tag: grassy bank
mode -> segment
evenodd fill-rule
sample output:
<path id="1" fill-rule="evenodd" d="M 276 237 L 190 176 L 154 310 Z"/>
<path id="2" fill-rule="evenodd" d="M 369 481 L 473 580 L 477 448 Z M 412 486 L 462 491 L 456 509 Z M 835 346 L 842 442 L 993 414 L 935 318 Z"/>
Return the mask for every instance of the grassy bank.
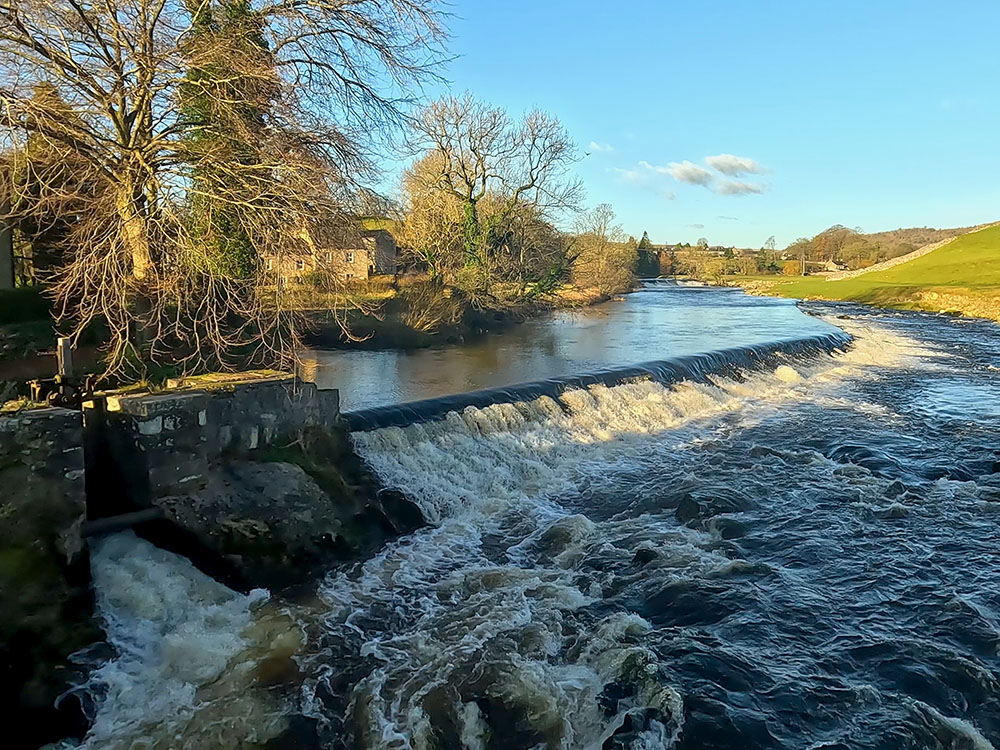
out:
<path id="1" fill-rule="evenodd" d="M 849 301 L 886 307 L 955 313 L 1000 321 L 1000 226 L 994 226 L 961 236 L 932 252 L 892 268 L 838 281 L 817 277 L 786 279 L 780 277 L 733 279 L 735 283 L 745 287 L 749 292 L 793 298 Z"/>

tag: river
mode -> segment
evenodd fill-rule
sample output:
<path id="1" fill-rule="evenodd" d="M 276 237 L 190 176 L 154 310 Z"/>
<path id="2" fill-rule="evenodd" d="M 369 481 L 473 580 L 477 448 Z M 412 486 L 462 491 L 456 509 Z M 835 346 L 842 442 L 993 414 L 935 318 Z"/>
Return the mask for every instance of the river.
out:
<path id="1" fill-rule="evenodd" d="M 767 342 L 833 330 L 828 323 L 801 314 L 792 300 L 764 297 L 749 297 L 734 289 L 679 285 L 665 281 L 652 281 L 631 295 L 597 306 L 556 312 L 549 316 L 517 325 L 499 334 L 486 335 L 466 345 L 435 347 L 406 352 L 378 350 L 317 351 L 310 354 L 307 366 L 311 377 L 320 387 L 340 387 L 343 408 L 350 411 L 566 375 L 708 351 Z"/>
<path id="2" fill-rule="evenodd" d="M 311 602 L 280 614 L 298 621 L 308 635 L 297 661 L 302 683 L 291 696 L 253 688 L 245 675 L 274 647 L 276 614 L 261 591 L 246 597 L 224 591 L 181 560 L 126 535 L 106 539 L 93 552 L 98 599 L 117 655 L 97 665 L 88 689 L 96 719 L 88 747 L 179 747 L 257 747 L 278 730 L 289 714 L 304 714 L 317 723 L 320 747 L 339 748 L 942 748 L 993 748 L 1000 740 L 1000 339 L 994 324 L 913 313 L 881 312 L 844 305 L 794 305 L 723 290 L 660 286 L 597 310 L 531 323 L 475 345 L 403 355 L 374 352 L 326 359 L 350 409 L 726 347 L 846 329 L 855 339 L 846 351 L 798 356 L 753 372 L 666 384 L 641 379 L 450 414 L 444 420 L 354 433 L 355 447 L 386 483 L 406 491 L 432 523 L 349 570 L 330 573 Z"/>

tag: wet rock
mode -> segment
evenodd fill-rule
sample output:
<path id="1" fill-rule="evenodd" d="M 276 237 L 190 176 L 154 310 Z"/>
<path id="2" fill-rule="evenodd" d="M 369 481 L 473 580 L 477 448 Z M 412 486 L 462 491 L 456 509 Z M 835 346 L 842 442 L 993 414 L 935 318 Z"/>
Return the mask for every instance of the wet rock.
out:
<path id="1" fill-rule="evenodd" d="M 632 698 L 635 692 L 634 686 L 625 682 L 616 681 L 605 684 L 598 698 L 598 704 L 602 709 L 606 716 L 612 716 L 618 713 L 620 703 Z"/>
<path id="2" fill-rule="evenodd" d="M 679 523 L 687 523 L 701 517 L 704 513 L 704 508 L 696 501 L 692 495 L 686 494 L 681 500 L 675 511 L 675 516 Z"/>
<path id="3" fill-rule="evenodd" d="M 736 607 L 727 600 L 724 582 L 717 583 L 701 580 L 685 580 L 668 583 L 644 599 L 640 613 L 646 619 L 658 627 L 669 626 L 680 626 L 711 625 L 723 620 L 735 611 Z"/>
<path id="4" fill-rule="evenodd" d="M 852 464 L 863 468 L 876 476 L 889 478 L 905 473 L 899 461 L 886 452 L 860 445 L 848 444 L 836 446 L 827 452 L 827 457 L 834 461 L 845 464 Z"/>
<path id="5" fill-rule="evenodd" d="M 898 480 L 894 480 L 885 488 L 884 495 L 889 498 L 897 498 L 907 492 L 907 488 L 905 484 Z"/>
<path id="6" fill-rule="evenodd" d="M 296 715 L 289 719 L 288 726 L 282 734 L 266 743 L 263 747 L 267 750 L 317 750 L 322 747 L 320 740 L 317 719 Z"/>
<path id="7" fill-rule="evenodd" d="M 725 540 L 729 540 L 739 538 L 745 536 L 748 532 L 746 525 L 734 519 L 733 518 L 716 518 L 713 523 L 714 530 Z"/>
<path id="8" fill-rule="evenodd" d="M 647 547 L 642 547 L 637 550 L 633 558 L 632 563 L 635 565 L 643 566 L 651 562 L 659 557 L 658 553 L 654 549 Z"/>
<path id="9" fill-rule="evenodd" d="M 708 515 L 713 516 L 726 513 L 737 513 L 745 511 L 751 508 L 753 504 L 749 498 L 734 492 L 717 492 L 702 502 Z"/>
<path id="10" fill-rule="evenodd" d="M 203 546 L 232 561 L 252 585 L 281 588 L 285 581 L 333 556 L 342 521 L 333 504 L 318 485 L 299 467 L 292 464 L 244 462 L 233 463 L 209 474 L 199 486 L 188 493 L 159 498 L 154 502 L 163 509 L 171 522 L 194 535 Z"/>
<path id="11" fill-rule="evenodd" d="M 656 729 L 669 722 L 656 708 L 633 708 L 621 718 L 621 723 L 608 739 L 601 746 L 601 750 L 626 750 L 637 747 L 650 746 L 649 737 L 655 734 Z"/>
<path id="12" fill-rule="evenodd" d="M 334 563 L 371 553 L 386 541 L 424 525 L 421 511 L 400 493 L 382 489 L 351 450 L 346 437 L 315 427 L 284 447 L 260 452 L 251 459 L 230 460 L 206 473 L 198 484 L 182 494 L 165 495 L 154 500 L 174 525 L 193 535 L 203 547 L 232 563 L 246 586 L 263 586 L 276 591 L 302 585 Z"/>
<path id="13" fill-rule="evenodd" d="M 879 518 L 886 519 L 898 519 L 903 518 L 909 515 L 909 509 L 904 505 L 900 503 L 893 503 L 887 507 L 876 510 L 876 514 Z"/>

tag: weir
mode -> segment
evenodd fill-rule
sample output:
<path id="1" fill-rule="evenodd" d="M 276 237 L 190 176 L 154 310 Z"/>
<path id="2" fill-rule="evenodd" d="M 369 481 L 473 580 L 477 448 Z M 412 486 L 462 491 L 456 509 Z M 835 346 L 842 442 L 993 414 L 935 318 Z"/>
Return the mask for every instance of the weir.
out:
<path id="1" fill-rule="evenodd" d="M 63 656 L 101 638 L 92 606 L 87 542 L 127 528 L 158 547 L 181 554 L 208 575 L 244 592 L 260 586 L 278 592 L 332 566 L 334 561 L 360 558 L 384 547 L 386 541 L 459 512 L 490 514 L 537 479 L 534 460 L 515 460 L 493 471 L 470 468 L 467 454 L 441 455 L 428 462 L 429 476 L 469 477 L 466 492 L 408 498 L 394 488 L 412 487 L 411 467 L 385 465 L 398 457 L 398 447 L 373 429 L 441 419 L 450 412 L 549 396 L 575 418 L 574 400 L 590 398 L 582 389 L 646 381 L 661 383 L 708 382 L 715 376 L 738 380 L 759 372 L 820 358 L 852 345 L 851 335 L 838 332 L 718 351 L 360 411 L 339 414 L 338 394 L 288 378 L 265 377 L 249 382 L 191 382 L 154 394 L 119 394 L 88 402 L 82 412 L 52 407 L 0 416 L 0 477 L 9 489 L 0 509 L 19 521 L 5 526 L 5 545 L 23 557 L 39 599 L 52 603 L 45 616 L 57 624 L 69 607 L 78 617 L 68 624 L 75 636 Z M 27 650 L 8 659 L 19 684 L 45 679 L 52 685 L 36 707 L 44 713 L 67 687 L 54 659 L 43 664 Z M 555 487 L 566 479 L 559 466 L 574 466 L 571 441 L 565 449 L 550 453 L 546 486 Z M 427 559 L 460 554 L 462 538 L 454 551 L 447 548 L 448 532 L 435 532 L 426 538 Z M 650 429 L 661 429 L 670 415 L 654 409 L 646 415 Z M 11 640 L 31 636 L 22 628 L 5 630 L 0 617 L 0 632 Z M 619 430 L 603 412 L 594 418 L 600 430 Z M 4 581 L 0 593 L 23 590 L 23 580 Z M 342 475 L 337 487 L 324 481 L 333 470 Z M 627 413 L 629 431 L 642 416 Z M 469 503 L 469 497 L 494 498 L 489 503 Z M 51 569 L 53 573 L 44 579 L 33 571 Z M 344 428 L 361 433 L 348 441 Z"/>
<path id="2" fill-rule="evenodd" d="M 367 431 L 390 427 L 404 427 L 415 423 L 439 420 L 449 413 L 472 407 L 482 408 L 496 404 L 532 400 L 546 396 L 558 401 L 561 395 L 569 390 L 583 389 L 595 385 L 612 386 L 635 380 L 652 380 L 667 385 L 683 381 L 704 382 L 709 376 L 741 377 L 743 373 L 753 372 L 844 349 L 851 345 L 854 337 L 844 332 L 831 333 L 685 356 L 602 370 L 586 374 L 554 378 L 427 399 L 405 403 L 345 412 L 341 416 L 351 432 Z"/>

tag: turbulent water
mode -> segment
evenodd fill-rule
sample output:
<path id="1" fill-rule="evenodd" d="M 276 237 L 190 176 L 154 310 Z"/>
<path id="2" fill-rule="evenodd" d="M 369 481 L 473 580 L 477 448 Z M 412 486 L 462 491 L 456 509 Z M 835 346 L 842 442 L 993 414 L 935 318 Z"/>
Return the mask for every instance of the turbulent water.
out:
<path id="1" fill-rule="evenodd" d="M 321 746 L 335 748 L 991 748 L 1000 741 L 1000 626 L 1000 341 L 992 324 L 926 316 L 813 307 L 856 337 L 849 351 L 795 360 L 747 376 L 663 385 L 647 380 L 449 414 L 440 421 L 354 433 L 355 446 L 387 484 L 400 488 L 419 504 L 431 524 L 354 568 L 327 576 L 314 607 L 296 614 L 309 636 L 300 653 L 301 693 L 257 709 L 225 710 L 209 697 L 232 689 L 245 701 L 261 700 L 238 679 L 270 649 L 256 598 L 172 581 L 178 571 L 126 537 L 94 553 L 103 611 L 112 619 L 111 642 L 123 652 L 91 678 L 105 685 L 91 746 L 166 722 L 179 746 L 252 746 L 275 734 L 283 712 L 300 711 L 317 720 Z M 134 590 L 134 573 L 108 581 L 100 565 L 138 559 L 139 579 L 177 595 L 149 609 L 109 591 Z M 167 719 L 162 703 L 140 720 L 159 684 L 181 720 Z M 217 716 L 217 726 L 235 728 L 223 740 L 203 727 Z M 167 641 L 186 655 L 147 648 Z M 189 661 L 202 665 L 205 673 L 185 673 Z"/>
<path id="2" fill-rule="evenodd" d="M 76 689 L 92 718 L 92 726 L 81 747 L 96 750 L 116 748 L 253 747 L 280 733 L 293 706 L 285 698 L 255 688 L 270 661 L 299 647 L 298 630 L 289 622 L 268 609 L 268 592 L 257 590 L 244 597 L 201 573 L 186 559 L 162 550 L 126 532 L 96 541 L 92 548 L 92 572 L 98 607 L 114 657 L 102 659 L 100 654 L 82 654 L 81 659 L 101 662 L 92 672 L 88 683 Z M 70 741 L 61 747 L 75 747 Z"/>

